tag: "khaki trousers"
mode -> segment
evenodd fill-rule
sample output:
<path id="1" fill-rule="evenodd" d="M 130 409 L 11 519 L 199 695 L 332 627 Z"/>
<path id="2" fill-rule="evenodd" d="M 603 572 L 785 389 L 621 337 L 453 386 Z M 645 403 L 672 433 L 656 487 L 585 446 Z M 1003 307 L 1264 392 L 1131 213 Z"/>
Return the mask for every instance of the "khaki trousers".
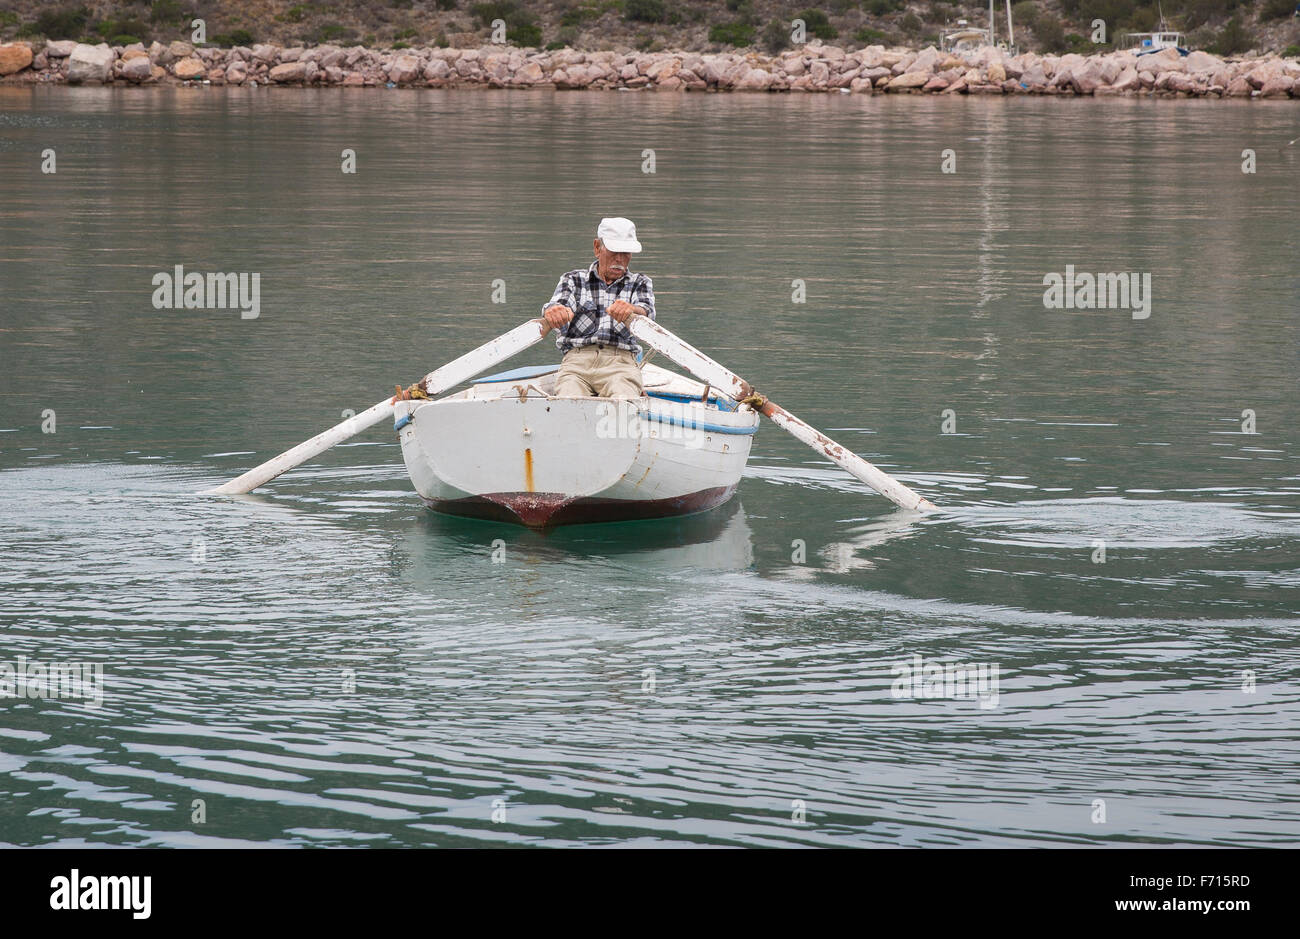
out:
<path id="1" fill-rule="evenodd" d="M 568 397 L 594 396 L 611 397 L 640 397 L 644 394 L 641 370 L 632 351 L 611 346 L 585 345 L 574 349 L 565 354 L 556 378 L 555 396 Z"/>

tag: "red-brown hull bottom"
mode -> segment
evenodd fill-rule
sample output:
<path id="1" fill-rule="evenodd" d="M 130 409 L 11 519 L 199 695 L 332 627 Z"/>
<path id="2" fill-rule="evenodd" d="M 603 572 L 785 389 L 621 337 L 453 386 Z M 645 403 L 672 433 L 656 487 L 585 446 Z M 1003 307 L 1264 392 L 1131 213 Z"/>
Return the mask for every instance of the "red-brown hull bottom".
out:
<path id="1" fill-rule="evenodd" d="M 627 500 L 592 498 L 575 499 L 558 494 L 534 493 L 501 493 L 450 500 L 423 500 L 433 510 L 445 514 L 522 524 L 536 529 L 565 524 L 579 524 L 622 521 L 679 516 L 705 511 L 725 503 L 736 491 L 736 486 L 710 488 L 678 497 L 656 500 Z"/>

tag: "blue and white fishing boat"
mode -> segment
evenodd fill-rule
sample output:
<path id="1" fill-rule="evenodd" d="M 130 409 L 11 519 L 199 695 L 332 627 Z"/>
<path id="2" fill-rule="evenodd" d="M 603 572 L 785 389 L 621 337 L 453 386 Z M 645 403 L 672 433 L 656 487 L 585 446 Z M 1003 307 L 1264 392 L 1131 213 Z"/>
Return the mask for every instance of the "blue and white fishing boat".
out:
<path id="1" fill-rule="evenodd" d="M 644 398 L 553 397 L 557 366 L 527 367 L 476 379 L 463 391 L 435 400 L 400 401 L 394 408 L 394 421 L 408 474 L 419 496 L 431 508 L 442 513 L 515 522 L 534 527 L 683 515 L 713 508 L 730 500 L 740 482 L 759 421 L 759 413 L 706 385 L 648 363 L 643 368 Z"/>

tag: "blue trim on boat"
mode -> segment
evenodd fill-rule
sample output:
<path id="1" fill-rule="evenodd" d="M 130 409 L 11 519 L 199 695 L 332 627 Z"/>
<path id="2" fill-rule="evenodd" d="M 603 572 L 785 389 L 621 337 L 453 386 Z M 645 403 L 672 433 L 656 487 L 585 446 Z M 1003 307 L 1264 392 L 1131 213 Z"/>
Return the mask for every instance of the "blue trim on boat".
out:
<path id="1" fill-rule="evenodd" d="M 648 391 L 646 396 L 685 403 L 703 403 L 698 396 L 666 392 Z M 717 406 L 719 410 L 732 412 L 739 406 L 734 402 L 717 397 L 709 397 L 709 403 Z"/>
<path id="2" fill-rule="evenodd" d="M 690 420 L 681 419 L 647 410 L 645 417 L 650 420 L 702 431 L 727 435 L 754 435 L 757 430 L 757 424 L 749 427 L 736 427 L 706 423 Z"/>
<path id="3" fill-rule="evenodd" d="M 503 382 L 508 381 L 532 378 L 558 371 L 560 365 L 543 365 L 539 366 L 527 366 L 489 376 L 473 379 L 473 384 Z"/>

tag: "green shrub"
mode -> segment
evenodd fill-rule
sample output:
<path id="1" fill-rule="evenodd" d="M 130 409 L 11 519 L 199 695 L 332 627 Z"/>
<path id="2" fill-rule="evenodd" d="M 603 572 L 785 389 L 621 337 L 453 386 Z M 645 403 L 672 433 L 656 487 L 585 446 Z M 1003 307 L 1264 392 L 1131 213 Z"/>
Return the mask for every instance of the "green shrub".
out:
<path id="1" fill-rule="evenodd" d="M 738 14 L 736 22 L 749 25 L 755 25 L 757 21 L 752 0 L 727 0 L 727 6 L 729 10 Z"/>
<path id="2" fill-rule="evenodd" d="M 1068 47 L 1062 23 L 1054 17 L 1044 13 L 1037 18 L 1034 31 L 1045 52 L 1057 53 L 1064 52 Z"/>
<path id="3" fill-rule="evenodd" d="M 895 11 L 905 8 L 906 4 L 903 0 L 867 0 L 865 7 L 868 13 L 877 16 L 882 16 Z"/>
<path id="4" fill-rule="evenodd" d="M 1252 46 L 1252 36 L 1241 23 L 1238 18 L 1234 16 L 1225 25 L 1216 38 L 1211 51 L 1221 55 L 1229 55 L 1238 54 L 1246 51 Z"/>
<path id="5" fill-rule="evenodd" d="M 823 40 L 830 40 L 838 37 L 838 32 L 830 23 L 826 13 L 822 10 L 810 8 L 797 13 L 797 17 L 803 19 L 808 33 Z"/>
<path id="6" fill-rule="evenodd" d="M 80 37 L 85 30 L 89 17 L 89 11 L 83 7 L 70 7 L 57 10 L 46 10 L 39 14 L 33 25 L 36 33 L 51 39 L 71 39 Z"/>
<path id="7" fill-rule="evenodd" d="M 458 4 L 458 0 L 435 0 L 435 5 L 438 10 L 448 11 L 456 8 Z"/>
<path id="8" fill-rule="evenodd" d="M 471 7 L 471 11 L 482 27 L 490 27 L 493 21 L 499 19 L 505 22 L 507 41 L 520 46 L 541 46 L 542 33 L 532 16 L 524 10 L 516 0 L 494 0 L 475 4 Z"/>
<path id="9" fill-rule="evenodd" d="M 1088 38 L 1076 33 L 1068 33 L 1064 38 L 1068 51 L 1083 55 L 1088 55 L 1095 52 L 1096 48 Z"/>
<path id="10" fill-rule="evenodd" d="M 1300 44 L 1292 44 L 1285 49 L 1282 54 L 1284 58 L 1300 58 Z"/>
<path id="11" fill-rule="evenodd" d="M 256 43 L 256 39 L 250 31 L 240 28 L 227 33 L 217 34 L 211 37 L 211 42 L 216 45 L 229 48 L 240 46 L 250 47 Z"/>
<path id="12" fill-rule="evenodd" d="M 319 26 L 313 33 L 311 37 L 313 44 L 333 43 L 339 41 L 352 41 L 356 35 L 355 30 L 334 22 L 327 22 Z M 374 37 L 370 35 L 367 39 L 366 45 L 374 45 Z"/>
<path id="13" fill-rule="evenodd" d="M 789 25 L 776 18 L 769 21 L 762 34 L 762 46 L 770 53 L 777 53 L 791 45 Z"/>
<path id="14" fill-rule="evenodd" d="M 156 24 L 172 24 L 182 22 L 185 16 L 180 0 L 154 0 L 151 6 L 150 20 Z"/>
<path id="15" fill-rule="evenodd" d="M 129 34 L 118 34 L 107 39 L 109 46 L 128 46 L 141 42 L 140 38 Z"/>
<path id="16" fill-rule="evenodd" d="M 541 27 L 532 22 L 525 22 L 507 26 L 507 40 L 513 44 L 525 47 L 536 47 L 541 45 L 542 33 Z"/>
<path id="17" fill-rule="evenodd" d="M 1261 19 L 1273 19 L 1287 17 L 1294 15 L 1296 5 L 1294 0 L 1265 0 L 1261 10 Z"/>
<path id="18" fill-rule="evenodd" d="M 411 48 L 410 44 L 403 41 L 396 41 L 392 43 L 391 48 L 394 50 L 402 50 Z"/>
<path id="19" fill-rule="evenodd" d="M 403 40 L 418 37 L 418 31 L 414 28 L 407 28 L 394 32 L 394 40 Z"/>
<path id="20" fill-rule="evenodd" d="M 565 48 L 566 44 L 562 41 L 558 40 L 553 40 L 544 46 L 546 51 L 556 51 Z"/>
<path id="21" fill-rule="evenodd" d="M 95 25 L 95 31 L 101 36 L 106 38 L 124 35 L 147 35 L 149 31 L 147 26 L 141 21 L 137 19 L 123 19 L 119 20 L 105 20 Z"/>
<path id="22" fill-rule="evenodd" d="M 1014 26 L 1022 27 L 1033 29 L 1038 14 L 1037 3 L 1032 0 L 1021 0 L 1012 6 L 1012 21 Z"/>
<path id="23" fill-rule="evenodd" d="M 710 42 L 740 47 L 752 45 L 754 40 L 755 28 L 750 24 L 739 21 L 725 24 L 716 24 L 710 27 L 708 37 Z"/>
<path id="24" fill-rule="evenodd" d="M 302 21 L 311 12 L 307 6 L 299 4 L 289 8 L 283 16 L 283 20 L 296 23 Z"/>
<path id="25" fill-rule="evenodd" d="M 663 22 L 665 18 L 665 9 L 663 0 L 626 0 L 624 10 L 626 19 L 630 21 L 653 23 Z"/>
<path id="26" fill-rule="evenodd" d="M 595 18 L 597 14 L 595 10 L 589 7 L 580 6 L 571 9 L 562 14 L 560 21 L 560 26 L 578 26 L 587 20 Z"/>
<path id="27" fill-rule="evenodd" d="M 510 19 L 520 13 L 516 0 L 494 0 L 494 2 L 484 2 L 473 4 L 470 9 L 471 13 L 478 21 L 481 27 L 488 28 L 495 19 L 503 19 L 509 27 Z"/>
<path id="28" fill-rule="evenodd" d="M 868 27 L 862 27 L 853 35 L 856 42 L 867 44 L 881 43 L 887 39 L 887 34 L 880 30 Z"/>
<path id="29" fill-rule="evenodd" d="M 908 12 L 899 20 L 899 27 L 906 33 L 913 35 L 918 35 L 923 30 L 924 26 L 922 20 L 913 12 Z"/>

